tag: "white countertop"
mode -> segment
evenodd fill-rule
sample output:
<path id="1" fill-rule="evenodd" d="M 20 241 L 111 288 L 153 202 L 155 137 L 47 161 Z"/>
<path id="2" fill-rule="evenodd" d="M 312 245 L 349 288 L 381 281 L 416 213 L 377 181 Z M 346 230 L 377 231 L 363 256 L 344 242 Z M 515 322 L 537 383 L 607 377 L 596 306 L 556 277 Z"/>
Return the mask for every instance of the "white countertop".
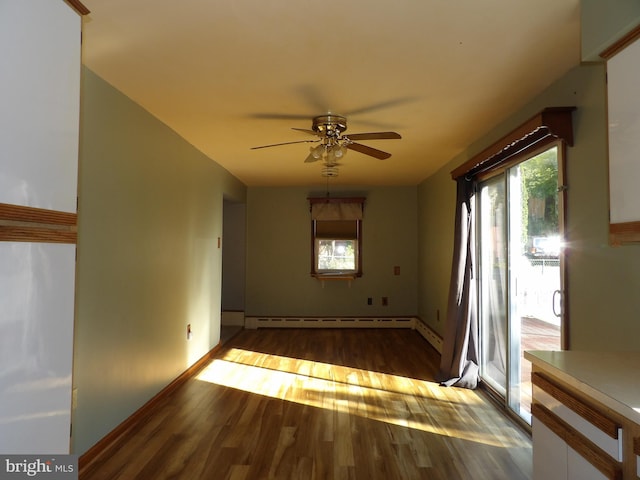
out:
<path id="1" fill-rule="evenodd" d="M 524 357 L 536 366 L 588 395 L 608 407 L 640 425 L 640 352 L 597 352 L 575 351 L 526 351 Z"/>

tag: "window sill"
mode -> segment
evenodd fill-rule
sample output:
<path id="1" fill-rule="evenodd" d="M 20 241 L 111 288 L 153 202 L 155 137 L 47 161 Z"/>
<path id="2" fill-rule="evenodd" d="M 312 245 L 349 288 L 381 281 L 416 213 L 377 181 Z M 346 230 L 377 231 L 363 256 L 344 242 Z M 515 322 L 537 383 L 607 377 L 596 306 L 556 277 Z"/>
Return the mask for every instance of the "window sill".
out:
<path id="1" fill-rule="evenodd" d="M 354 272 L 355 273 L 312 273 L 311 276 L 317 279 L 322 282 L 323 289 L 324 287 L 324 281 L 329 280 L 337 280 L 348 281 L 351 287 L 351 282 L 357 278 L 358 274 Z"/>

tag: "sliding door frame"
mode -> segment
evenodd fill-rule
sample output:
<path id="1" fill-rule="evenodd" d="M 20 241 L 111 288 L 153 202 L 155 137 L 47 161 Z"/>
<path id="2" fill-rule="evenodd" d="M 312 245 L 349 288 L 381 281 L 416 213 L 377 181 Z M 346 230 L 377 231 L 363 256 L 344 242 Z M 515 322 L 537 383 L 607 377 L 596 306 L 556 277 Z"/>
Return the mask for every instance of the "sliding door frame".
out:
<path id="1" fill-rule="evenodd" d="M 565 239 L 565 228 L 567 199 L 566 174 L 566 143 L 560 139 L 551 139 L 532 148 L 527 149 L 494 167 L 475 175 L 478 195 L 482 185 L 502 175 L 500 181 L 504 183 L 506 204 L 509 204 L 510 193 L 509 170 L 553 148 L 557 148 L 558 185 L 557 189 L 558 211 L 558 228 L 561 239 Z M 505 382 L 505 395 L 501 393 L 485 380 L 481 383 L 491 394 L 509 413 L 525 424 L 527 420 L 512 409 L 512 373 L 510 369 L 513 364 L 512 332 L 511 283 L 511 269 L 508 263 L 506 267 L 506 328 L 505 335 L 506 347 L 504 352 L 506 361 Z M 559 255 L 560 294 L 560 340 L 561 348 L 565 350 L 569 348 L 569 326 L 567 302 L 568 291 L 566 265 L 566 249 L 562 248 Z M 481 239 L 480 230 L 482 219 L 480 213 L 481 203 L 480 199 L 476 203 L 476 222 L 474 226 L 476 230 L 476 238 Z M 479 314 L 479 338 L 484 340 L 482 320 L 482 294 L 477 297 L 477 310 Z M 511 257 L 511 241 L 507 238 L 505 255 L 509 263 Z M 511 216 L 507 207 L 505 214 L 505 227 L 507 232 L 511 231 L 509 219 Z M 477 275 L 477 291 L 482 292 L 482 275 Z M 476 258 L 481 261 L 480 242 L 476 242 Z M 484 350 L 481 345 L 479 351 L 481 359 L 480 365 L 484 364 L 482 357 Z M 485 378 L 481 369 L 481 380 Z M 477 271 L 483 270 L 479 265 Z"/>

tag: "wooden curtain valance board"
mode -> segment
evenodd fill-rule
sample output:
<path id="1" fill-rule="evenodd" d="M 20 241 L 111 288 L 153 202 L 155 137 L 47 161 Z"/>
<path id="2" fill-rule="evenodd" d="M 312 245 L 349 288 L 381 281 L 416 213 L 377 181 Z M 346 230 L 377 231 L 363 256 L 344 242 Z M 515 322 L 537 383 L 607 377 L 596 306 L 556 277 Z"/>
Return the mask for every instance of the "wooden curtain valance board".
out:
<path id="1" fill-rule="evenodd" d="M 561 139 L 569 146 L 573 146 L 573 140 L 572 113 L 577 107 L 569 107 L 551 107 L 543 110 L 511 132 L 452 171 L 451 175 L 454 180 L 463 176 L 471 176 L 487 170 L 511 157 L 548 138 Z"/>
<path id="2" fill-rule="evenodd" d="M 632 30 L 614 43 L 609 47 L 599 54 L 604 60 L 608 60 L 640 38 L 640 24 Z"/>
<path id="3" fill-rule="evenodd" d="M 81 15 L 86 15 L 90 13 L 90 10 L 78 0 L 65 0 L 66 3 L 71 7 L 78 13 Z"/>

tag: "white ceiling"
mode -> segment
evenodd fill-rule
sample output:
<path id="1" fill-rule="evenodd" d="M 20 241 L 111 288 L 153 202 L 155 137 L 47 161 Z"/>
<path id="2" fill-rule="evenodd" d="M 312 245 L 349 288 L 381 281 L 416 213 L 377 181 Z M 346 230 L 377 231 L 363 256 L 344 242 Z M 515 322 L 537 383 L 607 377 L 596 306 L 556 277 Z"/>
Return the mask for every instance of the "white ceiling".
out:
<path id="1" fill-rule="evenodd" d="M 83 63 L 249 186 L 323 185 L 319 163 L 304 163 L 310 147 L 305 143 L 255 150 L 249 147 L 314 138 L 290 128 L 311 128 L 311 117 L 329 112 L 346 115 L 349 133 L 394 130 L 402 135 L 402 140 L 373 140 L 360 143 L 392 153 L 390 160 L 379 160 L 349 150 L 334 184 L 355 185 L 416 185 L 580 62 L 579 0 L 359 0 L 322 2 L 273 0 L 82 0 L 91 11 L 83 22 Z"/>

